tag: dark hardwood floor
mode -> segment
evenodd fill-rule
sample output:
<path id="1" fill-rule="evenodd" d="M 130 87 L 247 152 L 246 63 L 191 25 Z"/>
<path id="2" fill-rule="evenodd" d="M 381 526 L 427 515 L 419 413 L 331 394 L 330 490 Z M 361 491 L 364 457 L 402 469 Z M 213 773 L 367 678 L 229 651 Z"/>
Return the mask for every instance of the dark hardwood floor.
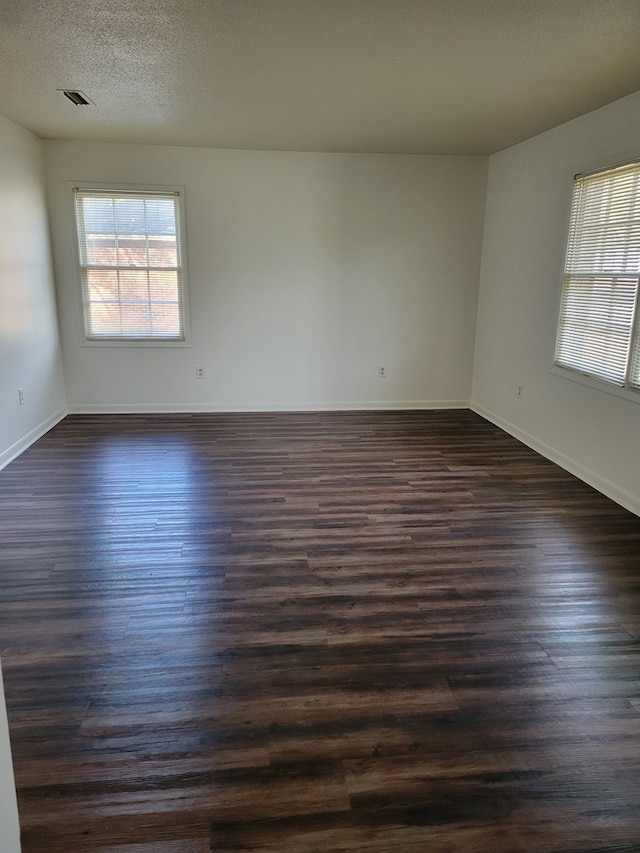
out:
<path id="1" fill-rule="evenodd" d="M 238 853 L 333 853 L 352 851 L 415 853 L 631 853 L 640 851 L 640 520 L 469 411 L 440 412 L 68 417 L 0 474 L 0 641 L 25 853 Z"/>

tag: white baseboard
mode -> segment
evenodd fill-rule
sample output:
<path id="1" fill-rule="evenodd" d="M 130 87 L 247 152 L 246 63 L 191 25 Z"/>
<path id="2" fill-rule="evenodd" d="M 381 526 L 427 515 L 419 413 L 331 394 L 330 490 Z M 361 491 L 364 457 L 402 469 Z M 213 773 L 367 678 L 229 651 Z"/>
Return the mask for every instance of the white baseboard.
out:
<path id="1" fill-rule="evenodd" d="M 529 447 L 594 488 L 615 502 L 636 515 L 640 516 L 640 496 L 629 492 L 619 487 L 614 483 L 576 460 L 559 451 L 491 411 L 480 405 L 471 403 L 471 410 L 493 423 Z"/>
<path id="2" fill-rule="evenodd" d="M 341 411 L 459 409 L 469 409 L 469 400 L 411 400 L 407 401 L 342 401 L 320 402 L 272 402 L 268 403 L 256 402 L 174 405 L 138 404 L 69 404 L 69 414 L 102 414 L 207 413 L 236 412 L 234 413 Z"/>
<path id="3" fill-rule="evenodd" d="M 38 425 L 0 454 L 0 471 L 4 468 L 46 433 L 67 415 L 67 409 L 65 408 L 59 410 Z"/>

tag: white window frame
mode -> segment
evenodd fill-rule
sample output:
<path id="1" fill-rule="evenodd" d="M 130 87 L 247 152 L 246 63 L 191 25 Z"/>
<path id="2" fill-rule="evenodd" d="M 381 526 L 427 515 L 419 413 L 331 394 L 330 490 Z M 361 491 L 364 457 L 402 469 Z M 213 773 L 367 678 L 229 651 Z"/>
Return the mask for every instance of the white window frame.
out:
<path id="1" fill-rule="evenodd" d="M 66 182 L 76 278 L 77 301 L 79 316 L 80 344 L 87 347 L 146 348 L 160 347 L 177 348 L 191 347 L 191 336 L 186 242 L 185 192 L 184 186 L 172 185 L 148 185 L 76 181 Z M 76 194 L 77 190 L 89 192 L 93 191 L 117 194 L 136 194 L 152 196 L 156 194 L 171 194 L 177 197 L 177 214 L 178 244 L 180 255 L 180 304 L 183 333 L 181 337 L 107 336 L 88 336 L 82 266 L 80 253 L 76 212 Z"/>
<path id="2" fill-rule="evenodd" d="M 565 293 L 571 286 L 570 280 L 581 277 L 571 265 L 572 238 L 585 221 L 577 210 L 578 205 L 577 196 L 579 182 L 593 178 L 603 177 L 618 170 L 636 166 L 640 174 L 640 153 L 633 151 L 613 163 L 601 161 L 582 168 L 574 177 L 571 186 L 570 213 L 566 244 L 566 253 L 563 274 L 562 291 L 558 313 L 559 318 L 555 341 L 555 355 L 552 373 L 587 386 L 636 403 L 640 403 L 640 379 L 635 380 L 637 384 L 632 384 L 632 365 L 640 363 L 640 269 L 634 269 L 634 273 L 604 272 L 595 268 L 589 271 L 591 276 L 601 278 L 635 278 L 635 302 L 632 310 L 631 331 L 623 380 L 606 379 L 578 366 L 571 366 L 559 360 L 560 350 L 560 338 L 565 300 Z M 636 196 L 640 196 L 640 184 Z M 595 239 L 589 246 L 595 245 Z M 629 257 L 628 249 L 625 258 Z M 637 246 L 637 240 L 632 245 Z M 611 224 L 611 219 L 606 221 Z"/>

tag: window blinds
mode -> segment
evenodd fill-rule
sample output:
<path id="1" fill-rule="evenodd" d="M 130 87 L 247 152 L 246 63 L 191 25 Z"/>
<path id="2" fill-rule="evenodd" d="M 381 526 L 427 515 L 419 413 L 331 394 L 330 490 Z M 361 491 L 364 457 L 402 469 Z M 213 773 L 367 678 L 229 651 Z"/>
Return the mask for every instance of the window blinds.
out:
<path id="1" fill-rule="evenodd" d="M 121 192 L 75 189 L 76 217 L 86 333 L 88 339 L 155 339 L 184 340 L 184 333 L 178 199 L 177 193 Z"/>
<path id="2" fill-rule="evenodd" d="M 640 162 L 575 178 L 556 353 L 555 363 L 617 385 L 640 388 L 640 342 L 638 334 L 638 278 L 640 274 Z"/>

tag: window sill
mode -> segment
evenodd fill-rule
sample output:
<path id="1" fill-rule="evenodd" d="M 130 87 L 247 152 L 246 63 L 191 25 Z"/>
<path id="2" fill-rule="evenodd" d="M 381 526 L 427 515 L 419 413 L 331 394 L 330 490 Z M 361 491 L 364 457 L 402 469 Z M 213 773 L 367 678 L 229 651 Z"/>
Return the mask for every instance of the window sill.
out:
<path id="1" fill-rule="evenodd" d="M 141 339 L 115 338 L 95 339 L 85 339 L 81 341 L 81 346 L 92 348 L 96 347 L 101 348 L 190 348 L 192 344 L 187 340 L 157 339 Z"/>
<path id="2" fill-rule="evenodd" d="M 551 374 L 560 378 L 568 380 L 587 387 L 636 404 L 640 404 L 640 391 L 631 390 L 627 388 L 620 387 L 572 370 L 554 365 L 551 369 Z"/>

